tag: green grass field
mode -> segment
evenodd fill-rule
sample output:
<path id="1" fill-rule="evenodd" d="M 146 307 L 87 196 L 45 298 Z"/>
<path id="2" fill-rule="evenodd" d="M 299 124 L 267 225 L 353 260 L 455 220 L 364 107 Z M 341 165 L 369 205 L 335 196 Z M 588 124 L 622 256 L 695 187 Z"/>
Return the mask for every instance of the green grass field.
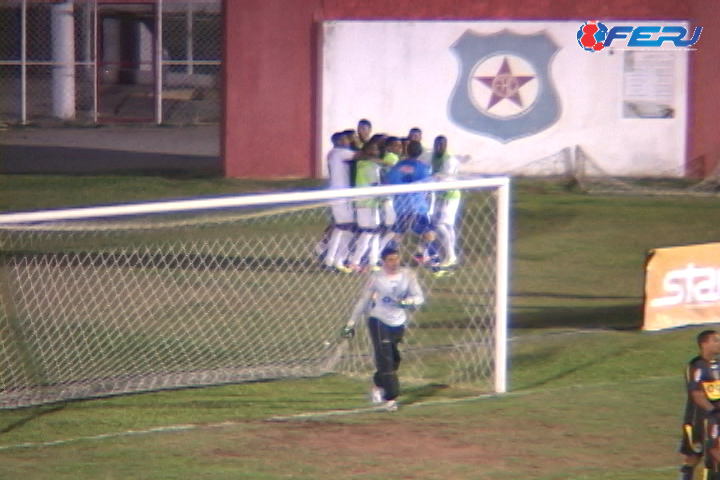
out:
<path id="1" fill-rule="evenodd" d="M 695 354 L 694 337 L 702 328 L 694 327 L 654 333 L 640 332 L 644 254 L 651 248 L 719 241 L 720 227 L 716 221 L 720 199 L 677 197 L 597 197 L 567 192 L 550 184 L 522 180 L 514 183 L 511 288 L 510 394 L 474 397 L 459 389 L 432 385 L 407 388 L 403 397 L 405 405 L 395 415 L 368 411 L 358 382 L 341 376 L 262 382 L 135 395 L 0 412 L 0 478 L 29 480 L 62 479 L 350 479 L 400 478 L 413 479 L 661 480 L 675 478 L 680 456 L 675 452 L 684 400 L 682 373 L 686 361 Z M 198 178 L 0 176 L 0 212 L 71 206 L 312 187 L 314 182 L 254 182 Z"/>

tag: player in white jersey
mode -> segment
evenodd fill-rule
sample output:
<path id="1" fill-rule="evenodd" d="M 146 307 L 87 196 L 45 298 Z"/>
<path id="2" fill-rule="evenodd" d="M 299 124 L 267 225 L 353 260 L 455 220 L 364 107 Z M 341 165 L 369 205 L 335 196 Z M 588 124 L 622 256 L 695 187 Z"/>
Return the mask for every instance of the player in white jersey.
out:
<path id="1" fill-rule="evenodd" d="M 355 218 L 352 202 L 347 199 L 338 199 L 333 201 L 331 208 L 334 223 L 324 260 L 326 267 L 346 269 L 344 263 L 348 256 L 350 243 L 353 237 Z M 333 147 L 327 155 L 329 179 L 329 188 L 334 189 L 351 188 L 351 177 L 352 165 L 355 159 L 355 153 L 349 148 L 350 138 L 343 132 L 339 132 L 332 135 Z"/>
<path id="2" fill-rule="evenodd" d="M 371 393 L 373 403 L 380 404 L 388 411 L 397 411 L 397 403 L 396 399 L 399 395 L 399 381 L 397 373 L 401 360 L 398 345 L 402 340 L 408 315 L 406 310 L 413 310 L 424 303 L 424 296 L 414 270 L 400 266 L 400 255 L 396 249 L 386 248 L 382 253 L 382 270 L 372 273 L 364 288 L 342 333 L 343 337 L 350 338 L 354 335 L 355 325 L 364 315 L 368 315 L 367 324 L 373 346 L 376 371 L 373 377 L 373 386 Z"/>

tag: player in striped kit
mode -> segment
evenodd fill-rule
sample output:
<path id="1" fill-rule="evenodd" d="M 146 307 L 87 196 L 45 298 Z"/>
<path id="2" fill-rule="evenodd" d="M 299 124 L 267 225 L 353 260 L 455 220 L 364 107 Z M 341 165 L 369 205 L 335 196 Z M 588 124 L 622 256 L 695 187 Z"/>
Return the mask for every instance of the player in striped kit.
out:
<path id="1" fill-rule="evenodd" d="M 386 248 L 381 253 L 382 269 L 372 274 L 365 285 L 361 295 L 354 308 L 351 316 L 342 332 L 343 337 L 350 338 L 354 337 L 356 323 L 367 313 L 367 323 L 373 346 L 376 371 L 373 377 L 373 386 L 371 392 L 371 399 L 374 404 L 382 405 L 386 411 L 396 411 L 398 407 L 397 398 L 400 394 L 398 374 L 397 373 L 401 360 L 398 344 L 402 341 L 408 316 L 406 310 L 413 310 L 423 304 L 425 299 L 422 290 L 415 274 L 411 269 L 400 266 L 400 255 L 396 249 Z"/>
<path id="2" fill-rule="evenodd" d="M 686 371 L 687 400 L 683 425 L 683 435 L 679 451 L 684 457 L 684 463 L 680 470 L 680 480 L 692 480 L 696 467 L 705 455 L 703 478 L 710 480 L 720 480 L 720 364 L 717 359 L 720 354 L 720 333 L 715 330 L 705 330 L 698 335 L 697 340 L 700 354 L 689 362 Z"/>

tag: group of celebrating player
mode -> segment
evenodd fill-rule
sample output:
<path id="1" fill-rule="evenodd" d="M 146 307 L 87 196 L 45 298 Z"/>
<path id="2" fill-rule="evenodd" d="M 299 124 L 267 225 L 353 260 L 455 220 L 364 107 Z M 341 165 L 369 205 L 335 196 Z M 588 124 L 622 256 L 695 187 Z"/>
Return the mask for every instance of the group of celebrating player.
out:
<path id="1" fill-rule="evenodd" d="M 426 192 L 400 194 L 384 198 L 370 197 L 354 200 L 335 200 L 332 205 L 333 224 L 329 229 L 324 246 L 324 264 L 327 269 L 348 273 L 379 269 L 381 263 L 380 252 L 387 248 L 399 249 L 404 235 L 409 231 L 419 236 L 414 258 L 416 264 L 430 267 L 438 276 L 447 273 L 458 261 L 456 246 L 456 219 L 461 195 L 459 190 L 447 190 L 433 195 Z M 372 135 L 372 125 L 366 118 L 358 122 L 357 130 L 350 129 L 334 133 L 331 138 L 333 146 L 327 156 L 330 189 L 413 183 L 452 176 L 457 172 L 457 158 L 447 153 L 447 139 L 443 136 L 436 137 L 431 152 L 423 148 L 421 128 L 412 128 L 404 138 L 382 134 Z"/>
<path id="2" fill-rule="evenodd" d="M 397 410 L 400 386 L 397 372 L 401 361 L 398 345 L 402 341 L 408 317 L 406 311 L 416 309 L 426 301 L 415 272 L 409 268 L 400 266 L 400 248 L 404 234 L 410 231 L 419 236 L 414 258 L 416 264 L 430 267 L 437 276 L 445 275 L 458 261 L 455 224 L 461 196 L 459 190 L 445 190 L 433 194 L 426 192 L 396 194 L 389 197 L 375 196 L 358 198 L 354 201 L 338 199 L 332 202 L 333 223 L 326 232 L 322 250 L 324 265 L 329 270 L 350 273 L 372 271 L 342 332 L 342 337 L 353 338 L 357 324 L 365 316 L 376 368 L 370 394 L 371 403 L 391 412 Z M 457 159 L 447 153 L 447 139 L 443 136 L 436 137 L 431 152 L 422 147 L 422 130 L 413 127 L 405 138 L 380 134 L 372 135 L 372 125 L 367 119 L 358 121 L 357 129 L 334 133 L 331 138 L 333 146 L 327 156 L 330 188 L 366 187 L 420 182 L 455 175 L 457 168 Z"/>

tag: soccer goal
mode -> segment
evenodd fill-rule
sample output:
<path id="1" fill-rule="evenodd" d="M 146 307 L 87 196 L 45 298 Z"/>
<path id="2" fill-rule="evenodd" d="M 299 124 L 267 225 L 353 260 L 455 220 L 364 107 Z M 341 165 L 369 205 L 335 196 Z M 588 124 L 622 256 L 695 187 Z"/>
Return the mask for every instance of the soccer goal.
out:
<path id="1" fill-rule="evenodd" d="M 68 400 L 156 390 L 235 383 L 255 380 L 343 374 L 367 381 L 372 370 L 371 349 L 362 328 L 351 342 L 341 341 L 340 335 L 367 274 L 338 272 L 323 268 L 318 245 L 330 219 L 330 204 L 342 199 L 387 198 L 407 192 L 439 192 L 457 188 L 463 193 L 456 228 L 458 264 L 439 274 L 437 269 L 416 266 L 427 297 L 427 305 L 413 314 L 403 348 L 402 381 L 466 385 L 477 390 L 503 392 L 506 388 L 506 337 L 508 257 L 509 181 L 508 177 L 458 179 L 410 185 L 252 195 L 6 214 L 0 216 L 0 408 L 13 408 Z M 409 260 L 415 239 L 409 234 L 401 251 Z"/>

